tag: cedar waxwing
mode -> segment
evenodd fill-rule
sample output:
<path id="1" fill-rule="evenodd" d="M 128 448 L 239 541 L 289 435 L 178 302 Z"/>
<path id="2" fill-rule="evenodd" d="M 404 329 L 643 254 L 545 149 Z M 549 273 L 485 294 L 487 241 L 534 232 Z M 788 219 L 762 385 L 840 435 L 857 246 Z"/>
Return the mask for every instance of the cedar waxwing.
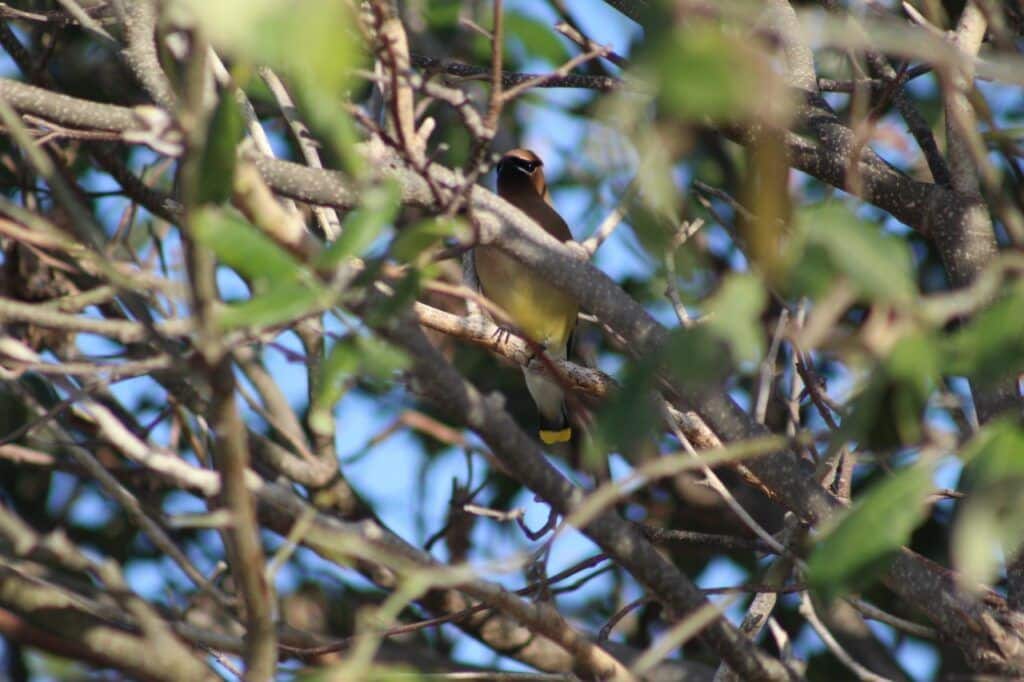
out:
<path id="1" fill-rule="evenodd" d="M 565 360 L 577 320 L 578 305 L 573 299 L 543 279 L 540 275 L 493 247 L 475 248 L 474 257 L 476 272 L 484 294 L 502 308 L 528 337 L 544 346 L 551 357 Z M 515 149 L 505 154 L 497 166 L 497 188 L 500 196 L 521 210 L 562 243 L 573 239 L 565 222 L 552 206 L 539 157 L 530 150 Z M 524 367 L 523 371 L 528 389 L 538 408 L 540 425 L 539 436 L 544 444 L 568 442 L 572 435 L 565 404 L 565 395 L 559 384 L 538 371 Z"/>

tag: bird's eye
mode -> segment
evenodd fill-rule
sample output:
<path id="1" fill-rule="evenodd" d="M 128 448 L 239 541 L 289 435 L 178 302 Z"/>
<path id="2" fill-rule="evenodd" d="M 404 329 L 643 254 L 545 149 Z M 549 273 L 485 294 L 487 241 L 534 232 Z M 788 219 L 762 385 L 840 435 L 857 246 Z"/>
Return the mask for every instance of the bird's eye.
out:
<path id="1" fill-rule="evenodd" d="M 539 164 L 533 161 L 522 161 L 520 164 L 521 167 L 528 172 L 531 173 L 537 168 Z"/>

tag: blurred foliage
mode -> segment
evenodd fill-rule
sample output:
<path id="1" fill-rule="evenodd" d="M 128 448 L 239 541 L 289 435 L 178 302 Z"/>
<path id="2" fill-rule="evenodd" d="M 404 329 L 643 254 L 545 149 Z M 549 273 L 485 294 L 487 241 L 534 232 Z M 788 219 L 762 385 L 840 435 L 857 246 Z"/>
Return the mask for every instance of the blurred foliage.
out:
<path id="1" fill-rule="evenodd" d="M 252 65 L 265 65 L 280 70 L 303 87 L 321 91 L 325 97 L 338 97 L 351 81 L 353 68 L 365 63 L 365 54 L 357 31 L 354 10 L 351 5 L 330 0 L 221 0 L 213 3 L 200 0 L 184 0 L 182 4 L 186 5 L 215 45 L 231 55 L 245 60 Z"/>
<path id="2" fill-rule="evenodd" d="M 971 493 L 962 506 L 953 529 L 954 564 L 963 574 L 967 583 L 990 584 L 997 577 L 1003 552 L 1011 555 L 1020 549 L 1024 532 L 1024 430 L 1019 422 L 1011 417 L 989 424 L 968 443 L 961 456 L 965 463 L 965 473 L 960 485 Z"/>
<path id="3" fill-rule="evenodd" d="M 868 377 L 866 386 L 852 402 L 850 415 L 842 424 L 843 436 L 859 443 L 870 450 L 881 453 L 889 453 L 900 446 L 914 446 L 922 440 L 922 423 L 926 404 L 935 387 L 940 368 L 937 348 L 932 338 L 922 335 L 912 335 L 900 340 L 884 360 L 876 364 Z"/>
<path id="4" fill-rule="evenodd" d="M 317 268 L 329 269 L 342 263 L 347 259 L 360 256 L 367 252 L 384 230 L 393 223 L 399 209 L 400 189 L 393 183 L 382 183 L 369 188 L 362 193 L 360 206 L 348 213 L 343 223 L 341 235 L 318 256 L 316 263 Z"/>
<path id="5" fill-rule="evenodd" d="M 351 387 L 354 381 L 360 376 L 376 382 L 382 382 L 393 378 L 394 373 L 408 366 L 409 359 L 404 352 L 379 339 L 350 334 L 335 342 L 328 353 L 311 407 L 310 416 L 311 426 L 314 430 L 328 433 L 330 428 L 330 416 L 336 404 Z"/>
<path id="6" fill-rule="evenodd" d="M 184 0 L 171 6 L 189 9 L 182 21 L 195 18 L 214 46 L 236 61 L 233 70 L 244 84 L 258 65 L 279 71 L 287 80 L 308 121 L 323 135 L 323 139 L 351 172 L 363 170 L 360 156 L 351 149 L 357 138 L 354 125 L 344 106 L 346 94 L 355 85 L 354 70 L 366 66 L 368 57 L 353 5 L 332 0 L 256 0 L 229 0 L 214 2 L 202 0 Z"/>
<path id="7" fill-rule="evenodd" d="M 818 298 L 826 294 L 838 276 L 847 278 L 861 296 L 869 300 L 890 301 L 899 305 L 907 305 L 916 293 L 911 276 L 911 260 L 906 244 L 898 237 L 879 231 L 874 225 L 858 219 L 845 207 L 836 203 L 828 202 L 810 206 L 798 213 L 793 243 L 787 246 L 787 255 L 793 265 L 790 275 L 790 295 Z"/>
<path id="8" fill-rule="evenodd" d="M 659 105 L 669 114 L 688 120 L 711 120 L 719 123 L 736 122 L 753 119 L 783 121 L 787 114 L 785 104 L 787 93 L 781 76 L 769 66 L 770 60 L 768 53 L 749 37 L 711 22 L 696 21 L 670 25 L 671 29 L 654 32 L 636 56 L 640 73 L 644 74 L 657 91 Z"/>
<path id="9" fill-rule="evenodd" d="M 1018 282 L 1004 290 L 999 298 L 962 328 L 955 332 L 943 345 L 944 354 L 943 363 L 950 372 L 973 377 L 982 386 L 987 386 L 1007 374 L 1018 375 L 1024 371 L 1024 317 L 1020 313 L 1024 308 L 1024 283 Z"/>
<path id="10" fill-rule="evenodd" d="M 759 319 L 766 303 L 766 293 L 758 277 L 747 274 L 735 274 L 729 276 L 714 295 L 707 300 L 708 329 L 729 345 L 736 363 L 753 363 L 760 361 L 766 348 L 765 337 Z"/>
<path id="11" fill-rule="evenodd" d="M 219 311 L 218 324 L 226 330 L 242 326 L 253 326 L 275 324 L 301 317 L 317 306 L 327 302 L 327 297 L 310 272 L 268 237 L 229 210 L 201 209 L 193 218 L 192 232 L 195 239 L 213 251 L 226 264 L 232 267 L 249 282 L 254 295 L 250 298 L 238 301 Z"/>

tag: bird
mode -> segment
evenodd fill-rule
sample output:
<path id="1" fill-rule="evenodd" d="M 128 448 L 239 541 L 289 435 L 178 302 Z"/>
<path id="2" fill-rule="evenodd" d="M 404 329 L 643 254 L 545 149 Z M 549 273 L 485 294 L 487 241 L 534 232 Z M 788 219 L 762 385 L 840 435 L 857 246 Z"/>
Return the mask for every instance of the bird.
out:
<path id="1" fill-rule="evenodd" d="M 551 357 L 561 360 L 567 359 L 578 316 L 578 303 L 536 272 L 494 247 L 481 246 L 474 248 L 474 263 L 482 293 L 508 314 L 515 325 L 532 340 L 540 343 Z M 497 191 L 500 196 L 523 212 L 559 241 L 570 242 L 573 238 L 569 227 L 553 206 L 543 171 L 543 163 L 537 153 L 518 147 L 504 154 L 497 165 Z M 573 435 L 567 412 L 564 389 L 556 381 L 538 369 L 525 366 L 523 371 L 527 388 L 538 409 L 539 417 L 538 437 L 546 445 L 569 442 Z"/>

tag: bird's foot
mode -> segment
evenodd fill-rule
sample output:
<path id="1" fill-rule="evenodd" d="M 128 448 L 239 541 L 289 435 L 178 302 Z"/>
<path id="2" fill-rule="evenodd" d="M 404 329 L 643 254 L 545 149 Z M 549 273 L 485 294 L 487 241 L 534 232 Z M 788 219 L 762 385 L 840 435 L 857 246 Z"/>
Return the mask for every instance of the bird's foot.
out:
<path id="1" fill-rule="evenodd" d="M 499 343 L 503 345 L 508 343 L 513 334 L 513 330 L 510 327 L 498 325 L 492 334 L 491 337 Z"/>

